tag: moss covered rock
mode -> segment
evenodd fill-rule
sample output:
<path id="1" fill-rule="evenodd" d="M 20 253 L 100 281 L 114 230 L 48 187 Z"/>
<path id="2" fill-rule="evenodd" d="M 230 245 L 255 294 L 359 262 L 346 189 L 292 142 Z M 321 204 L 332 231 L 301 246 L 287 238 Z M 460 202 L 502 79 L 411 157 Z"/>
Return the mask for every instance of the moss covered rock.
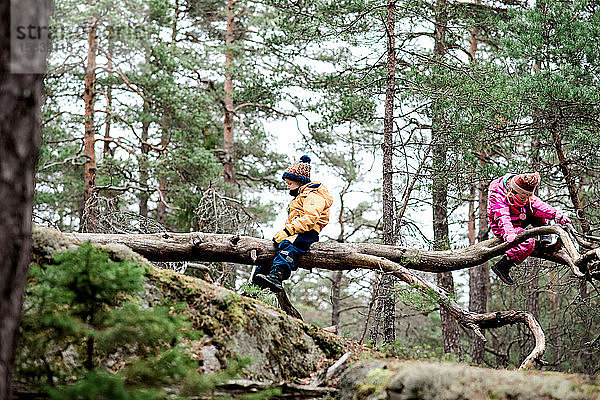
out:
<path id="1" fill-rule="evenodd" d="M 187 317 L 193 329 L 200 333 L 201 338 L 190 344 L 197 359 L 201 370 L 205 372 L 214 372 L 227 367 L 229 362 L 249 358 L 253 362 L 244 370 L 245 378 L 266 381 L 280 381 L 306 377 L 317 370 L 332 363 L 349 350 L 356 354 L 364 350 L 361 346 L 291 317 L 257 300 L 243 296 L 222 287 L 212 285 L 202 280 L 164 269 L 154 268 L 145 258 L 121 245 L 98 246 L 108 253 L 111 259 L 117 261 L 133 261 L 145 266 L 146 281 L 139 300 L 144 308 L 169 305 L 173 313 L 181 313 Z M 33 263 L 51 263 L 54 255 L 73 250 L 78 247 L 56 230 L 36 226 L 33 233 Z"/>
<path id="2" fill-rule="evenodd" d="M 427 400 L 432 399 L 456 400 L 463 399 L 528 400 L 561 399 L 584 400 L 600 399 L 600 387 L 589 378 L 576 375 L 527 371 L 494 370 L 467 366 L 463 364 L 389 360 L 372 360 L 360 362 L 351 367 L 340 379 L 340 399 L 345 400 L 367 400 L 382 399 L 397 400 L 420 399 Z"/>
<path id="3" fill-rule="evenodd" d="M 306 377 L 321 367 L 329 360 L 335 360 L 349 350 L 357 351 L 356 344 L 293 318 L 259 301 L 238 294 L 225 288 L 212 285 L 202 280 L 179 274 L 169 270 L 149 269 L 148 276 L 148 295 L 152 294 L 151 302 L 174 303 L 185 303 L 184 312 L 192 323 L 194 329 L 204 334 L 203 346 L 215 346 L 217 357 L 224 367 L 229 359 L 252 358 L 252 364 L 246 370 L 246 378 L 260 380 L 278 381 Z M 159 299 L 155 293 L 162 293 Z"/>

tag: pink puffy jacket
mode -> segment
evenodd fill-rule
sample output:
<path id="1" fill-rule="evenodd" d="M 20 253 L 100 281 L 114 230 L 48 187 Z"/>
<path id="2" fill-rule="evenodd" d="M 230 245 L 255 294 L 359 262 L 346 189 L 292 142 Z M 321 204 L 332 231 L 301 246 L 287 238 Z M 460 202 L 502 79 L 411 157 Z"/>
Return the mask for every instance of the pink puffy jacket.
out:
<path id="1" fill-rule="evenodd" d="M 508 174 L 492 181 L 489 187 L 487 213 L 492 232 L 498 237 L 506 238 L 509 234 L 517 234 L 515 227 L 521 227 L 522 222 L 526 216 L 531 215 L 545 219 L 554 219 L 562 214 L 559 211 L 534 195 L 530 199 L 530 201 L 523 206 L 515 206 L 513 202 L 508 199 L 508 193 L 507 182 L 515 174 Z"/>

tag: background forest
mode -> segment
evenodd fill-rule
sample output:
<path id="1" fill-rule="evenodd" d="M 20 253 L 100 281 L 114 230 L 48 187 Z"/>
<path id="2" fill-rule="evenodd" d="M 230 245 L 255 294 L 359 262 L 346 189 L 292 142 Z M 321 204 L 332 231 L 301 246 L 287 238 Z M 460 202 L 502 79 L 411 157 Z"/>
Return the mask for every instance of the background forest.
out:
<path id="1" fill-rule="evenodd" d="M 56 0 L 52 23 L 53 47 L 45 80 L 41 153 L 36 176 L 35 222 L 65 231 L 132 233 L 169 231 L 235 233 L 268 238 L 281 224 L 289 197 L 280 178 L 284 168 L 305 153 L 313 159 L 312 177 L 325 183 L 334 197 L 331 219 L 320 240 L 394 244 L 427 249 L 462 248 L 489 237 L 485 211 L 489 181 L 508 172 L 540 171 L 542 179 L 538 195 L 570 216 L 579 232 L 597 234 L 600 227 L 600 0 L 547 1 L 347 0 L 252 1 L 174 0 Z M 486 345 L 403 284 L 371 272 L 314 271 L 295 272 L 287 291 L 306 321 L 322 326 L 337 325 L 340 335 L 386 347 L 392 353 L 418 357 L 451 357 L 490 367 L 517 367 L 532 345 L 527 330 L 514 326 L 486 332 Z M 489 274 L 488 264 L 457 273 L 427 277 L 455 293 L 458 301 L 474 311 L 515 309 L 531 311 L 547 334 L 546 370 L 599 373 L 600 293 L 592 284 L 574 279 L 566 267 L 531 258 L 514 272 L 518 285 L 509 288 Z M 250 267 L 219 263 L 210 265 L 214 281 L 238 290 L 250 277 Z M 185 264 L 162 265 L 192 275 L 197 272 Z"/>

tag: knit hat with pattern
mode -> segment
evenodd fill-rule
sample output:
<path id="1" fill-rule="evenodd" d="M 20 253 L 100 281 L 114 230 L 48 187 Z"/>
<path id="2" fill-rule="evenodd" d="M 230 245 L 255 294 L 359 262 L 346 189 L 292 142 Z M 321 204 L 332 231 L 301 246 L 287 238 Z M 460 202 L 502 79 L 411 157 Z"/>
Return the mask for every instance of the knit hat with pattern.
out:
<path id="1" fill-rule="evenodd" d="M 305 184 L 311 182 L 310 176 L 311 168 L 310 164 L 311 160 L 309 156 L 303 155 L 298 162 L 291 165 L 286 169 L 281 178 L 299 182 Z"/>
<path id="2" fill-rule="evenodd" d="M 536 172 L 537 173 L 523 174 L 515 175 L 510 181 L 510 187 L 515 193 L 523 195 L 531 196 L 535 188 L 540 182 L 540 174 Z"/>

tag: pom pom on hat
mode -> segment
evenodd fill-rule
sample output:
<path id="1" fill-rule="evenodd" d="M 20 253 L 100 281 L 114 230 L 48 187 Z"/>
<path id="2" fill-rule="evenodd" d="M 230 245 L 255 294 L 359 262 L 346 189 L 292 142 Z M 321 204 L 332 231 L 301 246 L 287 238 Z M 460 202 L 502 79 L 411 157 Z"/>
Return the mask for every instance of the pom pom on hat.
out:
<path id="1" fill-rule="evenodd" d="M 305 184 L 311 182 L 310 176 L 311 168 L 310 161 L 311 163 L 311 158 L 307 155 L 303 155 L 298 162 L 291 165 L 286 169 L 281 178 L 299 182 Z"/>

